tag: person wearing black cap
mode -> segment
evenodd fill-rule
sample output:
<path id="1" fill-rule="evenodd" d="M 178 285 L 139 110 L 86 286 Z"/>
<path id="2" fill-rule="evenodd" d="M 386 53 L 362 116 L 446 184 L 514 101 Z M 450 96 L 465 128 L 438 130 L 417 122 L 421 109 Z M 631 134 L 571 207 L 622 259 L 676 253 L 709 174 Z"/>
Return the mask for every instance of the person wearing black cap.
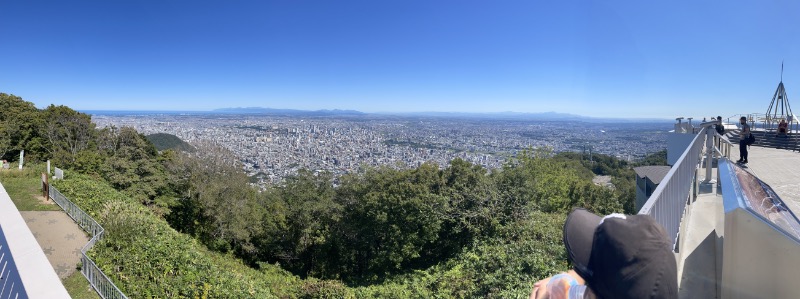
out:
<path id="1" fill-rule="evenodd" d="M 663 227 L 649 215 L 631 215 L 613 214 L 601 217 L 584 209 L 575 209 L 568 216 L 563 229 L 563 241 L 570 261 L 574 267 L 566 274 L 576 279 L 567 285 L 574 286 L 584 284 L 589 287 L 583 298 L 661 298 L 678 298 L 677 277 L 677 266 L 671 243 Z M 552 298 L 544 286 L 551 282 L 550 277 L 536 283 L 530 298 Z"/>

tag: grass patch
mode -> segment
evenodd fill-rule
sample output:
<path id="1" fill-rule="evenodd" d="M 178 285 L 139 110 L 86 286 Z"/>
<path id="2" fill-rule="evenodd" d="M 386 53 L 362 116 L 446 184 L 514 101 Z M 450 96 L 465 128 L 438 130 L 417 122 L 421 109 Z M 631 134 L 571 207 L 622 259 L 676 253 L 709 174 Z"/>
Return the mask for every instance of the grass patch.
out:
<path id="1" fill-rule="evenodd" d="M 19 211 L 56 211 L 61 209 L 51 201 L 48 203 L 44 203 L 36 197 L 41 195 L 41 173 L 45 171 L 42 166 L 34 164 L 22 170 L 14 169 L 6 169 L 0 170 L 0 180 L 7 192 Z"/>
<path id="2" fill-rule="evenodd" d="M 88 282 L 86 278 L 82 275 L 80 271 L 77 271 L 65 279 L 64 279 L 63 283 L 68 292 L 73 299 L 99 299 L 100 297 L 91 287 Z"/>

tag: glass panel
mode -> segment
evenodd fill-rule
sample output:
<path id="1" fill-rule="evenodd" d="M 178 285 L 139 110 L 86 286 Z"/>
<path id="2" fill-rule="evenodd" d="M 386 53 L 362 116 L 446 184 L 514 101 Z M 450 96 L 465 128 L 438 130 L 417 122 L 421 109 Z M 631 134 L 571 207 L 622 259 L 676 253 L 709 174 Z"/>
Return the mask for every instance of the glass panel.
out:
<path id="1" fill-rule="evenodd" d="M 740 167 L 734 165 L 733 169 L 740 185 L 744 196 L 744 200 L 748 207 L 747 208 L 755 213 L 760 215 L 764 218 L 791 235 L 800 240 L 800 222 L 796 216 L 792 213 L 771 187 Z"/>

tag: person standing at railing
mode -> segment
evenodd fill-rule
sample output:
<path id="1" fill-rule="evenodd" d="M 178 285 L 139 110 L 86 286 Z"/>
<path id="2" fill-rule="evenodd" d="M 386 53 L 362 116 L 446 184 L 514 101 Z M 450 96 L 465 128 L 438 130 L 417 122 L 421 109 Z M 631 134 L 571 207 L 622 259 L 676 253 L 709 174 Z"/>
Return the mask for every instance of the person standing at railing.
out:
<path id="1" fill-rule="evenodd" d="M 721 150 L 722 144 L 722 139 L 725 133 L 724 125 L 723 125 L 721 116 L 716 116 L 716 120 L 718 123 L 715 127 L 716 132 L 720 135 L 717 139 L 717 148 Z M 711 119 L 714 120 L 714 118 Z"/>
<path id="2" fill-rule="evenodd" d="M 748 141 L 751 137 L 751 132 L 750 127 L 747 123 L 747 119 L 744 115 L 740 119 L 741 129 L 739 135 L 739 145 L 740 159 L 736 162 L 744 164 L 748 163 L 748 152 L 747 148 L 748 144 Z"/>
<path id="3" fill-rule="evenodd" d="M 721 116 L 717 116 L 716 121 L 717 119 L 718 123 L 715 127 L 716 132 L 721 135 L 724 135 L 725 133 L 724 125 L 722 123 L 722 118 Z"/>

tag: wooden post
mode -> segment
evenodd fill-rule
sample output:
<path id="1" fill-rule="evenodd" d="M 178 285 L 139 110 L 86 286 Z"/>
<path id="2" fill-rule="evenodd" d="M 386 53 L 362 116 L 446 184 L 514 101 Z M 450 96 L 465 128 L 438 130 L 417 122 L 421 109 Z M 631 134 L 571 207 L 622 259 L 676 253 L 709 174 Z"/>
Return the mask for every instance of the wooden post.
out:
<path id="1" fill-rule="evenodd" d="M 42 191 L 43 197 L 47 200 L 45 201 L 49 200 L 49 191 L 48 178 L 48 174 L 44 173 L 43 172 L 41 176 L 42 180 Z"/>

